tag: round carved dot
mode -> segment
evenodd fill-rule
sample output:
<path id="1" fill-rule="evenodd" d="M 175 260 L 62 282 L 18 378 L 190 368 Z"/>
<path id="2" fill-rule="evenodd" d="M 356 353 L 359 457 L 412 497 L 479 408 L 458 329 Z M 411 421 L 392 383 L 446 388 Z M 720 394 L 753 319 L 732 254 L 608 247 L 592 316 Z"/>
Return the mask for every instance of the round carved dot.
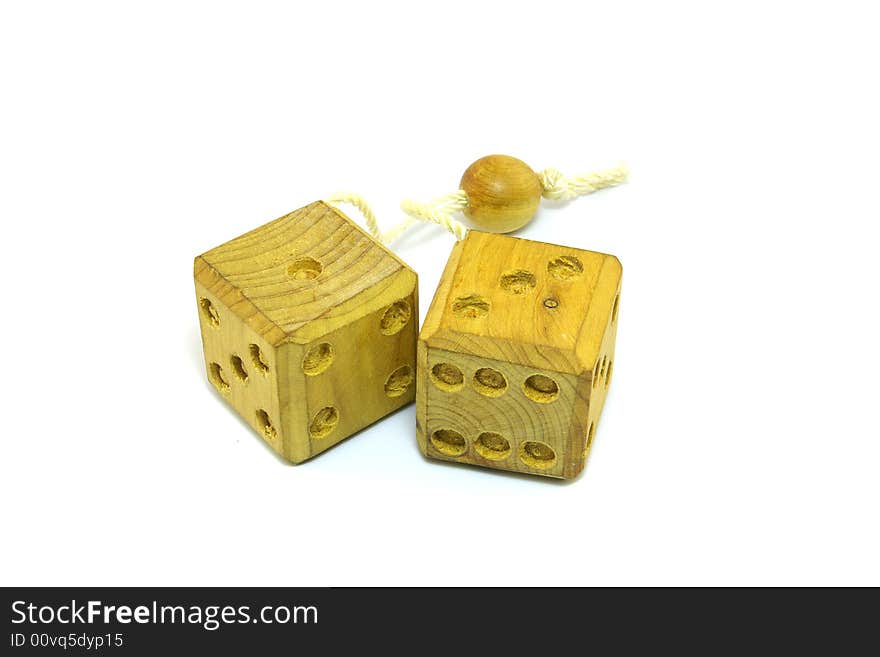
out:
<path id="1" fill-rule="evenodd" d="M 393 398 L 401 396 L 406 393 L 413 381 L 413 373 L 412 368 L 408 365 L 403 365 L 392 372 L 386 380 L 384 387 L 385 392 L 387 396 Z"/>
<path id="2" fill-rule="evenodd" d="M 431 437 L 431 443 L 437 451 L 449 456 L 461 456 L 467 451 L 467 443 L 464 437 L 456 431 L 449 429 L 441 429 L 434 432 Z"/>
<path id="3" fill-rule="evenodd" d="M 490 460 L 498 460 L 506 458 L 510 454 L 511 448 L 509 441 L 503 435 L 493 432 L 483 432 L 478 437 L 474 443 L 474 448 L 477 453 L 484 458 Z"/>
<path id="4" fill-rule="evenodd" d="M 311 347 L 306 354 L 302 362 L 302 369 L 306 375 L 313 376 L 320 374 L 329 368 L 335 357 L 335 351 L 333 347 L 330 343 L 321 343 Z"/>
<path id="5" fill-rule="evenodd" d="M 559 391 L 557 383 L 551 378 L 541 374 L 535 374 L 527 378 L 523 385 L 523 390 L 527 397 L 539 403 L 549 403 L 553 401 L 558 397 Z"/>
<path id="6" fill-rule="evenodd" d="M 303 257 L 296 260 L 288 266 L 287 273 L 290 277 L 296 280 L 312 280 L 322 273 L 323 268 L 320 262 L 310 257 Z"/>
<path id="7" fill-rule="evenodd" d="M 209 377 L 214 386 L 221 392 L 225 393 L 229 391 L 230 387 L 224 376 L 222 368 L 219 363 L 211 362 L 209 366 Z"/>
<path id="8" fill-rule="evenodd" d="M 464 379 L 462 371 L 454 365 L 447 363 L 437 363 L 432 368 L 430 372 L 430 377 L 435 386 L 442 390 L 449 392 L 455 392 L 461 389 L 464 383 Z"/>
<path id="9" fill-rule="evenodd" d="M 387 335 L 392 335 L 398 333 L 405 327 L 409 320 L 412 313 L 410 305 L 407 300 L 399 300 L 390 305 L 384 312 L 380 322 L 380 329 L 382 334 Z"/>
<path id="10" fill-rule="evenodd" d="M 452 311 L 455 316 L 459 317 L 472 319 L 481 318 L 487 316 L 489 312 L 490 306 L 489 302 L 481 296 L 475 294 L 456 298 L 452 305 Z"/>
<path id="11" fill-rule="evenodd" d="M 220 320 L 218 312 L 209 299 L 205 298 L 200 298 L 199 305 L 206 319 L 212 327 L 217 328 L 220 326 Z"/>
<path id="12" fill-rule="evenodd" d="M 519 459 L 526 465 L 532 468 L 539 469 L 547 469 L 552 467 L 556 462 L 556 454 L 552 447 L 544 443 L 536 441 L 526 441 L 519 447 Z"/>
<path id="13" fill-rule="evenodd" d="M 317 412 L 311 422 L 309 428 L 309 432 L 312 438 L 318 439 L 323 438 L 330 434 L 337 425 L 339 421 L 339 412 L 334 406 L 328 406 Z"/>
<path id="14" fill-rule="evenodd" d="M 264 375 L 267 375 L 269 371 L 269 366 L 265 361 L 263 357 L 262 352 L 259 346 L 255 344 L 249 344 L 249 351 L 251 358 L 253 364 L 260 373 Z"/>
<path id="15" fill-rule="evenodd" d="M 560 256 L 548 262 L 548 271 L 550 275 L 559 280 L 566 281 L 574 280 L 583 274 L 584 269 L 582 263 L 577 257 L 571 256 Z"/>
<path id="16" fill-rule="evenodd" d="M 535 275 L 528 270 L 518 269 L 507 273 L 501 276 L 500 285 L 502 289 L 511 294 L 518 295 L 522 295 L 532 291 L 536 287 L 537 281 Z"/>
<path id="17" fill-rule="evenodd" d="M 248 375 L 247 371 L 244 366 L 242 359 L 237 355 L 232 355 L 230 359 L 231 364 L 234 372 L 240 381 L 244 383 L 248 382 Z"/>
<path id="18" fill-rule="evenodd" d="M 499 397 L 505 393 L 508 385 L 504 375 L 499 371 L 489 368 L 481 368 L 475 372 L 473 380 L 473 385 L 476 391 L 485 396 L 490 397 Z"/>
<path id="19" fill-rule="evenodd" d="M 257 422 L 260 427 L 261 431 L 265 438 L 271 441 L 276 439 L 277 433 L 270 420 L 268 413 L 262 409 L 258 409 L 256 413 Z"/>
<path id="20" fill-rule="evenodd" d="M 548 298 L 543 301 L 543 306 L 549 309 L 554 309 L 558 308 L 559 304 L 558 300 L 554 298 Z"/>

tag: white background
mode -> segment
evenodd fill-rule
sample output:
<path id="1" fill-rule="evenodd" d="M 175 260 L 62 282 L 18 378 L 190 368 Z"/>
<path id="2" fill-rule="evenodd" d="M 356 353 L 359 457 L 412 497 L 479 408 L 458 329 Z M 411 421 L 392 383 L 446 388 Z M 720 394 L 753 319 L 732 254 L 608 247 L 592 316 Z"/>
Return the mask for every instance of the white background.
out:
<path id="1" fill-rule="evenodd" d="M 880 330 L 878 73 L 877 21 L 868 3 L 470 2 L 457 3 L 318 2 L 304 3 L 5 3 L 0 11 L 0 216 L 2 220 L 2 416 L 0 581 L 5 585 L 716 584 L 880 584 L 878 380 Z M 398 201 L 449 193 L 470 161 L 496 151 L 573 173 L 628 161 L 631 184 L 544 211 L 520 236 L 617 254 L 625 269 L 614 381 L 586 472 L 571 484 L 428 462 L 416 450 L 412 405 L 302 466 L 285 466 L 222 403 L 204 376 L 192 279 L 192 257 L 268 220 L 343 188 L 368 196 L 387 227 L 399 220 Z M 434 226 L 420 226 L 393 248 L 419 271 L 423 317 L 454 239 Z"/>

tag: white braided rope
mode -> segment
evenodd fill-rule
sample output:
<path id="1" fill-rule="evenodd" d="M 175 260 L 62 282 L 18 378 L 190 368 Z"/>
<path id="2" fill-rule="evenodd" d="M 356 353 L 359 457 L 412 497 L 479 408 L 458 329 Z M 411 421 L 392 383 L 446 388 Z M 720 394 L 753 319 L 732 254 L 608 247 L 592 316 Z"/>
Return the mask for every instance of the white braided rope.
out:
<path id="1" fill-rule="evenodd" d="M 468 201 L 466 193 L 461 189 L 451 194 L 434 199 L 426 203 L 409 200 L 402 201 L 400 206 L 404 213 L 414 218 L 435 223 L 441 225 L 454 235 L 458 241 L 463 239 L 468 229 L 460 222 L 454 218 L 452 213 L 463 211 L 467 206 Z"/>
<path id="2" fill-rule="evenodd" d="M 346 203 L 354 206 L 358 208 L 365 219 L 370 234 L 379 241 L 385 243 L 381 229 L 379 228 L 378 221 L 372 209 L 363 197 L 355 193 L 349 192 L 338 192 L 327 197 L 325 201 L 334 205 L 341 203 Z"/>
<path id="3" fill-rule="evenodd" d="M 579 196 L 590 194 L 601 189 L 618 185 L 624 182 L 628 176 L 628 168 L 623 163 L 616 167 L 595 172 L 574 176 L 566 176 L 556 169 L 548 168 L 538 172 L 543 189 L 543 196 L 548 199 L 568 201 Z"/>
<path id="4" fill-rule="evenodd" d="M 355 206 L 363 215 L 369 232 L 375 239 L 384 244 L 389 244 L 398 238 L 418 220 L 435 223 L 444 227 L 460 241 L 465 235 L 468 229 L 453 217 L 451 213 L 462 210 L 468 205 L 465 193 L 460 191 L 449 195 L 435 199 L 427 203 L 420 203 L 413 201 L 402 201 L 401 206 L 407 217 L 397 225 L 383 232 L 380 228 L 375 214 L 362 195 L 351 192 L 338 192 L 326 198 L 326 202 L 333 204 L 345 203 Z"/>

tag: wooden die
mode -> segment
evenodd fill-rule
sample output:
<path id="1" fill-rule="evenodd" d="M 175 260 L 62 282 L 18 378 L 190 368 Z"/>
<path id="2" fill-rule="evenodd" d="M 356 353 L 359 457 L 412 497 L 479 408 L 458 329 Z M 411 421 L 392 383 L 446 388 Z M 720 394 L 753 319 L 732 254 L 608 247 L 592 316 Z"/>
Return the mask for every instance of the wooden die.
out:
<path id="1" fill-rule="evenodd" d="M 577 476 L 585 466 L 612 374 L 622 268 L 616 256 L 482 232 L 472 231 L 453 249 L 419 336 L 417 390 L 417 436 L 420 449 L 427 457 L 513 471 L 568 479 Z"/>
<path id="2" fill-rule="evenodd" d="M 234 239 L 195 258 L 194 275 L 206 367 L 209 379 L 221 396 L 277 453 L 296 464 L 308 459 L 413 400 L 418 313 L 417 277 L 414 271 L 334 207 L 318 201 Z"/>

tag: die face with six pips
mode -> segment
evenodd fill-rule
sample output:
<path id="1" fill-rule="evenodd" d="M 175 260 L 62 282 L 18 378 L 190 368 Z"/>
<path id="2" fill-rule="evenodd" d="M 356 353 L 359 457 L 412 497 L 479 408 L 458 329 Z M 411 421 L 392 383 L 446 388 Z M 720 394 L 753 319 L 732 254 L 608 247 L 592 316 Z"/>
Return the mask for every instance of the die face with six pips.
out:
<path id="1" fill-rule="evenodd" d="M 614 256 L 472 230 L 453 250 L 419 336 L 417 391 L 417 435 L 420 448 L 427 457 L 505 470 L 563 478 L 575 478 L 584 468 L 612 374 L 622 268 Z"/>
<path id="2" fill-rule="evenodd" d="M 413 400 L 418 313 L 417 274 L 338 210 L 320 201 L 284 216 L 197 257 L 193 268 L 207 374 L 219 394 L 277 453 L 296 464 L 306 460 Z"/>

